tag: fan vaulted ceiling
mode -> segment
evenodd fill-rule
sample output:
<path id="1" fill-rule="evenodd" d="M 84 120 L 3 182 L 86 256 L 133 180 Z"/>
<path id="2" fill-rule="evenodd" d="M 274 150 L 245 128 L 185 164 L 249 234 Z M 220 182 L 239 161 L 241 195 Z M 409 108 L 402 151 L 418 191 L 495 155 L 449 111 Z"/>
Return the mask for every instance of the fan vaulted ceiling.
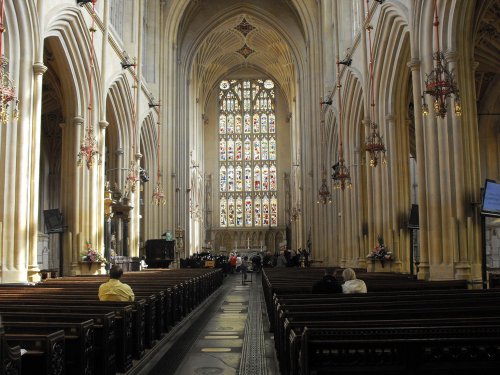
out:
<path id="1" fill-rule="evenodd" d="M 304 38 L 297 18 L 290 5 L 283 1 L 270 2 L 261 9 L 257 6 L 260 1 L 252 2 L 253 6 L 249 7 L 248 2 L 240 1 L 234 1 L 234 6 L 224 13 L 223 7 L 207 7 L 202 0 L 187 11 L 182 28 L 183 44 L 183 53 L 192 55 L 192 71 L 196 81 L 201 82 L 200 95 L 204 96 L 216 85 L 218 80 L 240 69 L 252 68 L 269 76 L 275 80 L 289 99 L 293 96 L 292 90 L 296 75 L 296 68 L 292 51 L 284 35 L 293 36 L 295 44 Z M 293 27 L 283 30 L 277 18 L 292 20 Z M 275 22 L 269 22 L 276 16 Z M 262 10 L 262 16 L 258 13 Z"/>

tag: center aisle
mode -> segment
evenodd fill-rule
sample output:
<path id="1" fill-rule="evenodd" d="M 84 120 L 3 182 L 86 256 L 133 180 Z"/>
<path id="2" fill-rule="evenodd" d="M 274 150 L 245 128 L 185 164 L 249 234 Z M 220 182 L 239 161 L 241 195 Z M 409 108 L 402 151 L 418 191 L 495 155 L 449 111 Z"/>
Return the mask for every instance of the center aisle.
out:
<path id="1" fill-rule="evenodd" d="M 208 305 L 206 309 L 191 319 L 166 352 L 156 363 L 150 363 L 148 375 L 213 375 L 217 374 L 226 375 L 279 375 L 272 337 L 269 333 L 268 321 L 264 306 L 260 274 L 248 274 L 248 281 L 242 285 L 241 274 L 236 274 L 226 277 L 219 293 Z"/>

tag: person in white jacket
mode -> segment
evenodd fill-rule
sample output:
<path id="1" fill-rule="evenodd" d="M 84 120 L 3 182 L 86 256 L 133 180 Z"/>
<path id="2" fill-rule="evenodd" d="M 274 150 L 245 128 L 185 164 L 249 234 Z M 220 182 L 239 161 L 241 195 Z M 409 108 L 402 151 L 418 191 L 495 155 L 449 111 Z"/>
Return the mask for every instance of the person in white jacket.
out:
<path id="1" fill-rule="evenodd" d="M 356 278 L 355 272 L 352 268 L 348 268 L 343 271 L 342 275 L 344 279 L 344 283 L 342 286 L 342 292 L 347 294 L 348 293 L 367 293 L 367 289 L 366 285 L 364 281 Z"/>

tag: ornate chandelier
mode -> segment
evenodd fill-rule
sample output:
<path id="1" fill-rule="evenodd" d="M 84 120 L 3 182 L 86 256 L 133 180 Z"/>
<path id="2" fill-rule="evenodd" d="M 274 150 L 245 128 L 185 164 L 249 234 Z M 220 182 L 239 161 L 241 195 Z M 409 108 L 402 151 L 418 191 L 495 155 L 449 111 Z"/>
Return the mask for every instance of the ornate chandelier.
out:
<path id="1" fill-rule="evenodd" d="M 331 99 L 320 102 L 321 124 L 321 156 L 322 172 L 321 170 L 322 178 L 322 183 L 318 192 L 317 203 L 324 205 L 328 203 L 332 203 L 331 194 L 326 183 L 326 171 L 324 163 L 324 152 L 326 135 L 325 133 L 325 129 L 324 112 L 323 105 L 330 103 L 331 105 Z"/>
<path id="2" fill-rule="evenodd" d="M 8 111 L 10 102 L 14 102 L 14 107 L 12 113 L 12 119 L 17 120 L 19 115 L 18 106 L 19 101 L 15 94 L 15 88 L 13 80 L 9 79 L 8 64 L 8 59 L 3 54 L 3 34 L 6 30 L 4 24 L 4 0 L 0 0 L 0 76 L 0 122 L 4 125 L 6 125 L 9 119 L 9 115 Z"/>
<path id="3" fill-rule="evenodd" d="M 135 193 L 136 189 L 137 183 L 139 180 L 139 176 L 137 164 L 134 160 L 131 160 L 127 174 L 126 181 L 125 179 L 124 193 L 128 195 L 130 193 Z"/>
<path id="4" fill-rule="evenodd" d="M 96 0 L 92 0 L 92 23 L 89 29 L 91 36 L 91 51 L 88 76 L 89 78 L 89 92 L 88 115 L 86 127 L 84 130 L 85 135 L 80 145 L 80 151 L 78 154 L 78 166 L 82 166 L 84 161 L 88 169 L 92 168 L 95 161 L 100 162 L 100 158 L 97 141 L 93 133 L 92 118 L 93 85 L 94 59 L 95 55 L 94 44 L 94 34 L 96 30 L 95 25 L 95 4 Z"/>
<path id="5" fill-rule="evenodd" d="M 341 88 L 342 86 L 340 80 L 340 62 L 338 56 L 338 50 L 337 53 L 337 79 L 338 101 L 339 123 L 339 161 L 333 166 L 332 179 L 334 184 L 334 188 L 337 189 L 345 190 L 346 187 L 351 188 L 352 186 L 349 168 L 345 165 L 345 161 L 343 155 L 342 125 L 343 120 L 342 115 L 343 114 L 342 109 Z"/>
<path id="6" fill-rule="evenodd" d="M 137 163 L 134 159 L 135 155 L 135 135 L 136 113 L 136 103 L 138 84 L 137 80 L 138 80 L 136 69 L 137 65 L 132 63 L 133 69 L 133 76 L 134 82 L 133 89 L 133 96 L 131 110 L 131 127 L 132 137 L 130 155 L 132 159 L 130 162 L 129 167 L 125 181 L 124 191 L 127 195 L 131 193 L 135 193 L 138 180 L 139 182 L 139 168 Z"/>
<path id="7" fill-rule="evenodd" d="M 331 194 L 326 183 L 326 178 L 322 178 L 322 184 L 319 190 L 318 195 L 317 203 L 323 204 L 324 205 L 328 203 L 332 203 L 332 199 Z"/>
<path id="8" fill-rule="evenodd" d="M 382 136 L 380 135 L 377 123 L 374 121 L 375 117 L 375 104 L 373 62 L 373 50 L 371 36 L 372 25 L 368 24 L 366 27 L 368 34 L 370 58 L 369 67 L 370 65 L 370 74 L 371 88 L 370 92 L 371 96 L 371 111 L 369 123 L 368 135 L 365 142 L 365 151 L 369 154 L 370 164 L 371 167 L 376 167 L 381 159 L 385 165 L 386 161 L 385 155 L 386 151 Z M 368 21 L 371 20 L 372 15 L 368 14 Z M 369 9 L 368 0 L 366 2 L 367 9 Z"/>
<path id="9" fill-rule="evenodd" d="M 160 182 L 157 182 L 157 183 L 154 189 L 152 197 L 152 203 L 156 205 L 156 206 L 165 205 L 166 203 L 165 193 L 163 191 L 162 186 Z"/>
<path id="10" fill-rule="evenodd" d="M 448 63 L 440 49 L 439 40 L 439 20 L 437 10 L 437 0 L 434 0 L 434 8 L 435 20 L 434 24 L 436 33 L 436 52 L 433 54 L 434 68 L 429 74 L 426 74 L 425 85 L 425 89 L 422 96 L 422 114 L 426 117 L 429 113 L 429 108 L 425 100 L 425 94 L 430 95 L 433 101 L 433 106 L 435 115 L 445 119 L 447 112 L 447 99 L 454 96 L 454 111 L 457 116 L 461 116 L 462 111 L 459 91 L 452 72 L 448 69 Z"/>
<path id="11" fill-rule="evenodd" d="M 290 216 L 290 221 L 293 222 L 299 220 L 301 215 L 301 209 L 296 207 L 293 207 Z"/>
<path id="12" fill-rule="evenodd" d="M 152 203 L 156 205 L 156 206 L 165 205 L 166 203 L 165 193 L 164 193 L 161 182 L 161 178 L 162 176 L 160 166 L 160 144 L 161 146 L 160 137 L 160 121 L 157 122 L 158 127 L 157 134 L 157 182 L 153 192 L 152 199 Z M 159 119 L 161 111 L 159 109 L 158 115 Z M 157 106 L 161 109 L 161 103 Z"/>
<path id="13" fill-rule="evenodd" d="M 385 155 L 386 151 L 382 138 L 378 130 L 378 127 L 376 123 L 370 120 L 370 132 L 366 140 L 365 146 L 365 150 L 369 153 L 370 161 L 370 166 L 375 167 L 377 166 L 380 160 L 385 164 L 387 163 Z"/>

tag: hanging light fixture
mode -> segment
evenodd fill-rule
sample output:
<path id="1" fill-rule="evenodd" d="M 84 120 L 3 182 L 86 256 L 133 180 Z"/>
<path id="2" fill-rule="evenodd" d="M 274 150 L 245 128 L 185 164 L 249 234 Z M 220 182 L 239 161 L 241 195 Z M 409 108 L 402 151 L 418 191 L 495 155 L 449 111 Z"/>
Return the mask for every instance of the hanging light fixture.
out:
<path id="1" fill-rule="evenodd" d="M 160 121 L 156 124 L 158 125 L 157 136 L 157 181 L 153 192 L 152 199 L 152 203 L 158 206 L 166 204 L 165 194 L 162 187 L 161 180 L 162 174 L 161 176 L 160 161 Z M 158 116 L 160 120 L 160 113 L 161 105 L 159 105 L 159 111 Z"/>
<path id="2" fill-rule="evenodd" d="M 434 0 L 434 11 L 435 19 L 434 23 L 436 40 L 436 52 L 433 53 L 434 68 L 429 74 L 426 74 L 425 85 L 425 89 L 422 96 L 422 114 L 426 117 L 429 113 L 429 108 L 425 100 L 425 94 L 430 95 L 433 101 L 433 106 L 435 115 L 445 119 L 448 110 L 447 105 L 447 99 L 454 96 L 454 111 L 457 116 L 461 116 L 462 112 L 459 90 L 455 81 L 453 74 L 448 67 L 448 63 L 440 49 L 439 38 L 439 21 L 437 9 L 437 0 Z"/>
<path id="3" fill-rule="evenodd" d="M 95 161 L 100 162 L 100 157 L 98 149 L 98 144 L 93 132 L 92 118 L 93 104 L 92 106 L 93 98 L 93 83 L 94 61 L 95 54 L 94 45 L 94 35 L 96 31 L 95 24 L 95 4 L 97 0 L 92 0 L 92 21 L 91 26 L 89 29 L 91 36 L 91 42 L 89 68 L 88 76 L 89 80 L 89 97 L 87 122 L 84 129 L 85 134 L 80 146 L 80 151 L 78 154 L 78 166 L 82 166 L 84 161 L 88 169 L 92 168 L 95 162 Z"/>
<path id="4" fill-rule="evenodd" d="M 12 111 L 12 119 L 17 121 L 19 113 L 18 110 L 19 99 L 15 96 L 15 89 L 14 82 L 9 78 L 8 63 L 8 59 L 3 54 L 3 34 L 6 30 L 4 24 L 4 0 L 0 0 L 0 50 L 0 122 L 4 125 L 6 125 L 9 119 L 9 115 L 8 111 L 10 102 L 14 102 L 14 107 Z"/>
<path id="5" fill-rule="evenodd" d="M 338 99 L 339 139 L 339 160 L 333 167 L 332 177 L 334 185 L 334 188 L 338 189 L 345 190 L 346 187 L 351 188 L 352 186 L 349 168 L 345 164 L 343 153 L 343 144 L 342 125 L 343 121 L 342 114 L 343 116 L 342 107 L 341 88 L 342 86 L 340 80 L 340 62 L 337 55 L 337 81 Z"/>
<path id="6" fill-rule="evenodd" d="M 320 149 L 321 157 L 321 169 L 322 183 L 318 193 L 317 203 L 325 205 L 328 203 L 332 203 L 332 198 L 326 182 L 326 171 L 324 162 L 324 158 L 325 138 L 326 138 L 325 129 L 324 113 L 326 110 L 325 106 L 331 104 L 331 97 L 328 99 L 320 102 L 321 129 L 321 151 Z"/>
<path id="7" fill-rule="evenodd" d="M 326 183 L 326 178 L 322 178 L 322 184 L 318 193 L 318 197 L 317 202 L 324 205 L 328 203 L 332 203 L 332 199 L 331 194 Z"/>
<path id="8" fill-rule="evenodd" d="M 131 154 L 131 158 L 127 175 L 125 182 L 124 191 L 127 194 L 131 193 L 135 193 L 138 180 L 139 182 L 139 169 L 137 163 L 134 159 L 135 155 L 135 134 L 136 112 L 136 103 L 138 84 L 137 79 L 135 59 L 134 58 L 133 70 L 134 74 L 133 75 L 134 82 L 133 89 L 133 95 L 131 113 L 131 129 L 132 133 Z"/>
<path id="9" fill-rule="evenodd" d="M 369 155 L 371 167 L 376 167 L 381 160 L 385 165 L 386 159 L 385 155 L 386 151 L 382 136 L 380 135 L 377 123 L 375 121 L 375 106 L 374 85 L 373 50 L 371 36 L 372 25 L 370 23 L 372 15 L 368 12 L 367 24 L 366 28 L 368 32 L 370 59 L 369 65 L 370 69 L 370 76 L 371 88 L 370 92 L 371 98 L 371 110 L 369 122 L 369 128 L 368 130 L 369 134 L 366 139 L 365 146 L 365 150 Z M 369 12 L 369 7 L 368 0 L 366 0 L 367 11 Z"/>

